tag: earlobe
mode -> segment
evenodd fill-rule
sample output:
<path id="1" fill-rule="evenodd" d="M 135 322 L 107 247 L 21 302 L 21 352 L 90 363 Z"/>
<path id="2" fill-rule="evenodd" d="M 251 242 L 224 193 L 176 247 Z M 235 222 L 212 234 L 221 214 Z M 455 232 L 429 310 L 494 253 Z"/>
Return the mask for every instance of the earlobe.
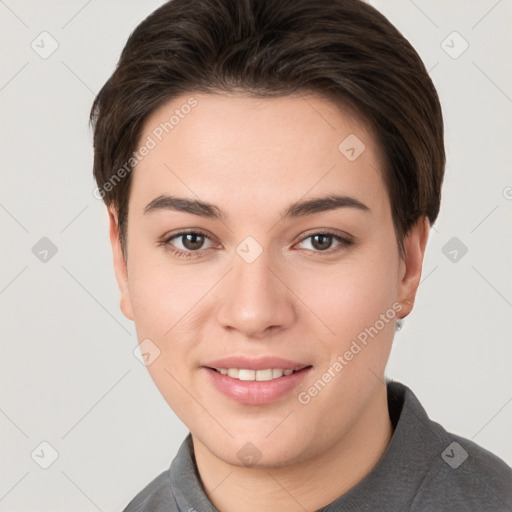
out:
<path id="1" fill-rule="evenodd" d="M 114 207 L 108 207 L 109 223 L 109 233 L 111 245 L 112 246 L 114 270 L 120 293 L 120 308 L 123 314 L 130 320 L 134 321 L 134 317 L 129 288 L 128 283 L 128 275 L 127 264 L 123 253 L 119 234 L 118 213 Z"/>
<path id="2" fill-rule="evenodd" d="M 405 255 L 401 261 L 404 270 L 400 277 L 399 289 L 398 293 L 399 301 L 402 306 L 400 318 L 403 318 L 410 314 L 413 308 L 417 291 L 421 277 L 424 256 L 430 229 L 429 219 L 425 216 L 420 219 L 411 229 L 404 241 Z"/>

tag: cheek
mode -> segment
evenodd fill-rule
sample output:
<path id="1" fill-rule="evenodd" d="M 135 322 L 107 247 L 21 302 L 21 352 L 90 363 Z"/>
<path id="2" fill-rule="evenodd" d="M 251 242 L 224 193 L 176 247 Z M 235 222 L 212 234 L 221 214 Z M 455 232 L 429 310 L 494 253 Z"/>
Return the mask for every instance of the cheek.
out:
<path id="1" fill-rule="evenodd" d="M 149 255 L 141 253 L 131 255 L 131 269 L 129 277 L 130 295 L 134 313 L 137 336 L 139 341 L 149 338 L 159 348 L 158 356 L 147 367 L 148 372 L 165 399 L 174 410 L 186 412 L 190 407 L 190 396 L 185 390 L 184 383 L 189 381 L 190 355 L 194 345 L 194 336 L 196 332 L 190 322 L 193 318 L 192 309 L 208 288 L 206 283 L 194 282 L 195 273 L 183 270 L 158 261 Z"/>
<path id="2" fill-rule="evenodd" d="M 311 286 L 311 302 L 307 303 L 329 328 L 329 332 L 322 330 L 323 335 L 317 337 L 319 362 L 317 371 L 303 391 L 314 390 L 318 378 L 330 383 L 314 399 L 314 405 L 305 411 L 313 417 L 337 403 L 336 411 L 325 421 L 335 424 L 341 420 L 357 416 L 356 410 L 369 398 L 376 386 L 380 385 L 379 376 L 383 374 L 389 355 L 395 330 L 396 311 L 393 307 L 397 289 L 396 283 L 397 273 L 393 258 L 386 255 L 388 251 L 374 247 L 358 254 L 345 263 L 315 274 L 315 286 Z"/>
<path id="3" fill-rule="evenodd" d="M 172 265 L 170 258 L 166 256 L 163 248 L 149 250 L 135 250 L 129 259 L 129 283 L 130 295 L 136 318 L 136 323 L 145 324 L 149 321 L 154 326 L 165 324 L 168 328 L 164 332 L 178 320 L 191 306 L 202 288 L 194 279 L 195 273 L 188 270 L 186 266 Z"/>
<path id="4" fill-rule="evenodd" d="M 314 278 L 308 278 L 309 286 L 303 282 L 304 290 L 298 294 L 309 298 L 308 305 L 340 339 L 347 339 L 352 337 L 369 325 L 373 325 L 392 305 L 395 300 L 397 292 L 397 275 L 396 266 L 391 258 L 385 256 L 379 257 L 379 252 L 375 250 L 358 253 L 337 265 L 330 266 L 315 272 Z"/>
<path id="5" fill-rule="evenodd" d="M 211 296 L 215 289 L 215 285 L 219 278 L 218 273 L 226 270 L 210 268 L 200 271 L 199 266 L 173 263 L 170 256 L 165 255 L 163 250 L 140 250 L 131 255 L 131 268 L 129 268 L 129 284 L 131 301 L 134 313 L 136 331 L 139 341 L 149 337 L 160 349 L 159 359 L 148 368 L 156 382 L 163 380 L 164 386 L 173 386 L 165 372 L 161 380 L 156 373 L 158 369 L 170 371 L 182 381 L 186 378 L 187 371 L 197 363 L 197 347 L 203 337 L 202 331 L 211 319 L 213 313 Z"/>

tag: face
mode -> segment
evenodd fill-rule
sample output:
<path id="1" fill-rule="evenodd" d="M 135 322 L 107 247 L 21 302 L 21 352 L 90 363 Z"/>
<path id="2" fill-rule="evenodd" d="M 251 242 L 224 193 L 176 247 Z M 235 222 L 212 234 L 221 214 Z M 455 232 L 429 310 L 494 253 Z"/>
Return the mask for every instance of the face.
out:
<path id="1" fill-rule="evenodd" d="M 117 215 L 111 211 L 111 238 L 123 313 L 135 322 L 138 339 L 149 354 L 148 369 L 161 394 L 199 442 L 223 462 L 245 465 L 247 455 L 261 466 L 291 465 L 329 450 L 361 422 L 378 393 L 394 335 L 395 320 L 409 314 L 419 280 L 429 223 L 418 223 L 406 240 L 407 257 L 399 257 L 388 196 L 382 176 L 382 159 L 372 135 L 363 122 L 316 96 L 257 99 L 234 95 L 193 94 L 181 96 L 160 107 L 146 120 L 138 147 L 150 148 L 132 172 L 127 234 L 127 262 L 123 259 L 117 239 Z"/>

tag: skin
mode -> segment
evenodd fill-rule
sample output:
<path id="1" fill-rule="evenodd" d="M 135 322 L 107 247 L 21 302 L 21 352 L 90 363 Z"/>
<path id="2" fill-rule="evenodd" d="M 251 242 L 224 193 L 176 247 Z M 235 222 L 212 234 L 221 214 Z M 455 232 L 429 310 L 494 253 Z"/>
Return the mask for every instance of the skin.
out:
<path id="1" fill-rule="evenodd" d="M 222 512 L 315 510 L 330 503 L 364 478 L 383 455 L 392 435 L 383 376 L 394 336 L 394 320 L 389 323 L 306 405 L 300 403 L 297 395 L 317 381 L 365 328 L 371 326 L 394 304 L 401 308 L 396 318 L 406 317 L 413 307 L 430 227 L 426 217 L 419 220 L 405 240 L 406 257 L 400 258 L 394 230 L 389 199 L 381 173 L 381 154 L 367 125 L 356 117 L 315 95 L 257 99 L 237 94 L 194 94 L 199 104 L 133 169 L 129 206 L 126 262 L 122 255 L 115 208 L 110 208 L 110 235 L 123 315 L 134 321 L 139 341 L 149 337 L 162 353 L 147 369 L 165 399 L 191 432 L 200 479 L 214 505 Z M 314 366 L 300 387 L 273 403 L 259 406 L 236 403 L 216 390 L 206 378 L 202 363 L 229 355 L 274 355 Z M 281 220 L 280 214 L 293 202 L 334 193 L 352 196 L 370 207 L 370 212 L 343 207 L 302 218 Z M 170 210 L 143 215 L 146 204 L 165 193 L 216 204 L 227 217 L 222 221 Z M 209 234 L 193 257 L 180 259 L 158 242 L 191 227 Z M 184 95 L 161 106 L 146 120 L 140 139 L 141 143 L 192 95 Z M 311 235 L 327 229 L 350 234 L 356 243 L 344 247 L 335 239 L 326 239 L 327 249 L 314 245 Z M 365 149 L 355 161 L 349 161 L 337 147 L 351 133 L 365 143 Z M 251 264 L 240 257 L 235 248 L 249 235 L 262 247 L 262 254 Z M 236 453 L 250 441 L 262 456 L 254 467 L 247 467 Z M 192 251 L 182 236 L 169 243 L 179 249 Z"/>

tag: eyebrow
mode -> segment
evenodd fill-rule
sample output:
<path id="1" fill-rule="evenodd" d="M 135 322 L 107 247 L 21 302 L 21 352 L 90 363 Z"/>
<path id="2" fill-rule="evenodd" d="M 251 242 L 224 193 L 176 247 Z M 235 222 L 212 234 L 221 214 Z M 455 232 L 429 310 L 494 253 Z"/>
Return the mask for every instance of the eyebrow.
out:
<path id="1" fill-rule="evenodd" d="M 365 212 L 371 212 L 370 208 L 356 198 L 344 195 L 330 195 L 322 197 L 302 201 L 298 201 L 290 205 L 281 216 L 281 220 L 303 217 L 313 215 L 317 213 L 335 210 L 341 208 L 353 208 Z M 145 208 L 144 214 L 157 211 L 164 211 L 168 210 L 188 213 L 202 217 L 221 220 L 226 218 L 219 208 L 211 203 L 179 197 L 166 195 L 162 195 L 152 200 Z"/>

